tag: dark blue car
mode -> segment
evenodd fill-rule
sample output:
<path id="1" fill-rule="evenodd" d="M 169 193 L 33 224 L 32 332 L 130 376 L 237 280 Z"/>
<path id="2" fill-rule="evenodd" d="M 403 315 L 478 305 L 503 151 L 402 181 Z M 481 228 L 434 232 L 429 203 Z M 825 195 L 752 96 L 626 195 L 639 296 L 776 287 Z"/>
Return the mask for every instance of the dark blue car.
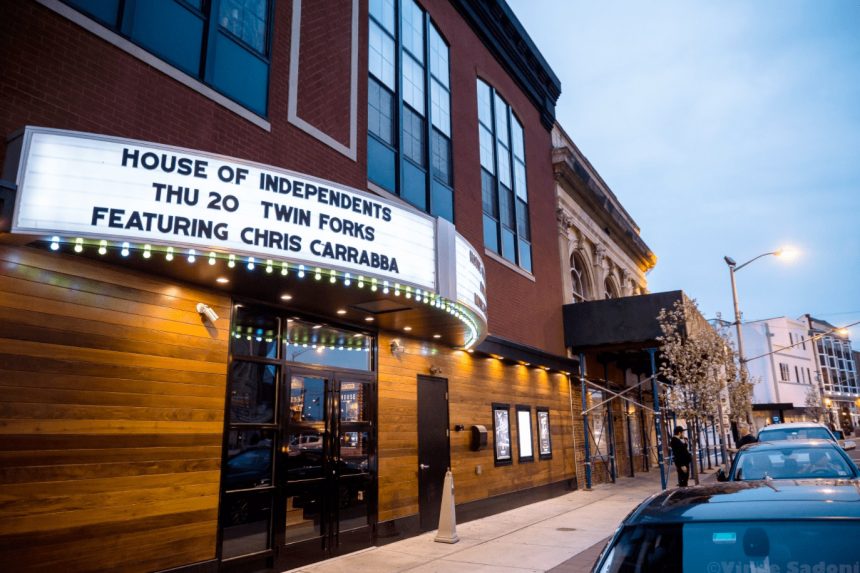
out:
<path id="1" fill-rule="evenodd" d="M 860 568 L 860 483 L 856 480 L 818 480 L 767 480 L 731 482 L 665 491 L 650 497 L 625 518 L 601 554 L 592 571 L 601 573 L 682 572 L 709 573 L 815 571 L 854 571 Z"/>

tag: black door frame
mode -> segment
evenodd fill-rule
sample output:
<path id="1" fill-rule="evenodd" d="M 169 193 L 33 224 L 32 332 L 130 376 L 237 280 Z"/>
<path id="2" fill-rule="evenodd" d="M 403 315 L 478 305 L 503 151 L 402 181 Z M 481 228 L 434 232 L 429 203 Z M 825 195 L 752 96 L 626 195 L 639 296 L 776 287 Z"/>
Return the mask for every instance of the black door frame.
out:
<path id="1" fill-rule="evenodd" d="M 275 496 L 276 506 L 273 512 L 272 544 L 275 554 L 275 567 L 280 568 L 293 568 L 370 546 L 375 542 L 374 535 L 378 512 L 377 493 L 378 484 L 377 441 L 377 373 L 335 368 L 328 366 L 289 362 L 284 362 L 281 385 L 281 391 L 284 398 L 280 405 L 280 444 Z M 289 398 L 293 376 L 318 376 L 327 380 L 329 386 L 326 390 L 324 447 L 327 452 L 323 466 L 324 476 L 319 480 L 323 491 L 321 535 L 313 539 L 286 544 L 281 542 L 286 530 L 286 515 L 288 484 L 286 477 L 286 457 L 281 449 L 290 435 Z M 343 532 L 339 530 L 340 482 L 336 467 L 340 456 L 341 423 L 340 418 L 340 384 L 352 381 L 369 384 L 371 388 L 370 403 L 370 420 L 368 424 L 371 446 L 369 453 L 368 522 L 366 526 Z"/>
<path id="2" fill-rule="evenodd" d="M 282 357 L 277 359 L 243 355 L 235 357 L 231 346 L 228 352 L 228 378 L 226 386 L 222 463 L 226 463 L 228 433 L 231 427 L 230 416 L 230 388 L 229 373 L 234 360 L 278 365 L 280 372 L 276 387 L 276 422 L 267 425 L 274 433 L 274 453 L 278 461 L 274 465 L 274 476 L 271 488 L 274 505 L 270 512 L 269 539 L 269 549 L 246 555 L 224 559 L 222 555 L 222 531 L 224 520 L 224 501 L 225 497 L 223 468 L 219 490 L 219 504 L 216 539 L 216 557 L 219 563 L 219 571 L 227 572 L 256 570 L 275 567 L 288 568 L 282 565 L 286 561 L 290 567 L 297 567 L 335 555 L 370 546 L 376 541 L 376 527 L 378 520 L 378 332 L 371 329 L 369 336 L 373 337 L 371 353 L 371 370 L 356 370 L 320 365 L 291 362 Z M 368 382 L 371 387 L 369 406 L 370 410 L 370 432 L 372 447 L 369 456 L 370 485 L 368 489 L 368 526 L 359 530 L 352 530 L 338 539 L 339 543 L 328 555 L 321 553 L 314 558 L 294 563 L 282 550 L 290 545 L 279 544 L 285 530 L 286 490 L 281 479 L 281 449 L 285 444 L 287 422 L 283 408 L 288 408 L 291 373 L 296 370 L 330 373 L 339 380 L 352 378 L 356 381 Z M 230 325 L 234 325 L 238 305 L 245 305 L 276 316 L 281 324 L 278 333 L 279 338 L 287 316 L 296 316 L 305 320 L 323 320 L 335 327 L 350 331 L 368 333 L 367 327 L 333 321 L 272 305 L 270 303 L 248 299 L 232 299 Z M 366 540 L 360 534 L 357 542 L 354 532 L 366 530 L 368 534 Z"/>

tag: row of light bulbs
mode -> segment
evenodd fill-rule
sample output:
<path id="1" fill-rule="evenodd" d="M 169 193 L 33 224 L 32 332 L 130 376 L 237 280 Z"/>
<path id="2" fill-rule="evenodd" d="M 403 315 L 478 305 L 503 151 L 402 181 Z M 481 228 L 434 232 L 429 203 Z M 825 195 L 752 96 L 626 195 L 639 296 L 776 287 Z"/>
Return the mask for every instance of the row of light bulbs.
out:
<path id="1" fill-rule="evenodd" d="M 419 303 L 424 303 L 445 311 L 459 319 L 469 330 L 465 346 L 470 348 L 477 339 L 478 328 L 471 316 L 456 304 L 428 291 L 400 284 L 361 275 L 354 276 L 350 273 L 319 267 L 307 267 L 303 264 L 297 265 L 271 259 L 259 260 L 251 256 L 245 257 L 244 263 L 234 254 L 223 254 L 209 251 L 207 255 L 202 255 L 191 247 L 185 253 L 188 263 L 195 263 L 199 255 L 208 258 L 208 265 L 215 265 L 218 259 L 226 259 L 228 268 L 235 268 L 237 264 L 244 264 L 249 271 L 253 271 L 258 266 L 264 267 L 267 274 L 273 274 L 277 268 L 281 276 L 287 276 L 291 267 L 300 279 L 309 274 L 313 274 L 314 280 L 321 281 L 325 276 L 329 283 L 335 284 L 340 277 L 344 286 L 349 287 L 354 281 L 358 288 L 364 288 L 367 284 L 373 293 L 381 289 L 383 294 L 392 293 L 396 296 L 404 295 L 406 299 L 413 299 Z M 64 241 L 73 244 L 74 253 L 82 253 L 86 244 L 83 238 L 78 237 L 71 241 Z M 120 254 L 124 257 L 128 257 L 132 249 L 137 250 L 129 241 L 119 242 Z M 163 250 L 165 259 L 171 263 L 178 255 L 177 250 L 169 246 Z M 109 247 L 112 247 L 107 240 L 101 239 L 98 243 L 98 255 L 106 255 Z M 151 259 L 154 250 L 151 244 L 144 244 L 141 250 L 144 259 Z M 51 251 L 58 251 L 63 240 L 58 236 L 52 236 L 50 244 Z"/>

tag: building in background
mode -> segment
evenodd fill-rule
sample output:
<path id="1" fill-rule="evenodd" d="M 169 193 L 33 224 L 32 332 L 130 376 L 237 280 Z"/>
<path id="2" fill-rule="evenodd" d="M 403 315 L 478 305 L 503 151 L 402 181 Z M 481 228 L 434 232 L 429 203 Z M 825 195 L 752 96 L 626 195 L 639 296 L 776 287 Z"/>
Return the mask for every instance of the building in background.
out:
<path id="1" fill-rule="evenodd" d="M 850 435 L 860 424 L 858 402 L 860 398 L 860 383 L 855 356 L 847 330 L 840 329 L 826 321 L 815 318 L 808 314 L 804 317 L 810 335 L 816 337 L 815 350 L 816 364 L 819 372 L 824 406 L 827 411 L 828 420 L 836 429 L 840 429 Z"/>
<path id="2" fill-rule="evenodd" d="M 813 416 L 808 410 L 814 403 L 819 390 L 815 357 L 815 342 L 811 340 L 805 320 L 784 317 L 743 322 L 743 337 L 749 375 L 755 380 L 752 397 L 754 421 L 757 428 L 773 423 L 811 420 Z M 725 323 L 725 330 L 736 344 L 736 330 Z"/>
<path id="3" fill-rule="evenodd" d="M 559 251 L 564 304 L 569 305 L 647 294 L 646 275 L 656 264 L 656 256 L 639 236 L 639 228 L 609 187 L 559 124 L 553 127 L 553 165 L 556 182 Z M 612 399 L 611 391 L 620 391 L 641 380 L 642 370 L 636 371 L 636 361 L 628 363 L 609 353 L 586 352 L 587 371 L 592 381 L 583 404 L 590 411 L 588 427 L 576 427 L 582 434 L 582 443 L 588 443 L 586 462 L 590 464 L 593 483 L 614 481 L 618 475 L 632 475 L 637 471 L 647 470 L 653 463 L 649 458 L 649 445 L 656 443 L 650 436 L 654 425 L 646 410 L 635 403 Z M 649 395 L 650 385 L 633 393 L 640 403 Z"/>

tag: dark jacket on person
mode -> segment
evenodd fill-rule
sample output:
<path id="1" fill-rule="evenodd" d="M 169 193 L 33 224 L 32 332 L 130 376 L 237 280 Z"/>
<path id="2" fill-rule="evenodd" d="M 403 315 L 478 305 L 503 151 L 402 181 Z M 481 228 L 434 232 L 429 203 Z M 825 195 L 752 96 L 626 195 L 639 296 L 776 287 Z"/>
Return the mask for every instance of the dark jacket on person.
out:
<path id="1" fill-rule="evenodd" d="M 676 436 L 673 436 L 670 441 L 670 448 L 671 448 L 675 464 L 683 466 L 691 463 L 692 457 L 689 451 L 686 440 L 681 439 Z"/>
<path id="2" fill-rule="evenodd" d="M 740 438 L 737 443 L 737 447 L 740 448 L 748 444 L 755 443 L 758 441 L 753 435 L 748 433 Z"/>

